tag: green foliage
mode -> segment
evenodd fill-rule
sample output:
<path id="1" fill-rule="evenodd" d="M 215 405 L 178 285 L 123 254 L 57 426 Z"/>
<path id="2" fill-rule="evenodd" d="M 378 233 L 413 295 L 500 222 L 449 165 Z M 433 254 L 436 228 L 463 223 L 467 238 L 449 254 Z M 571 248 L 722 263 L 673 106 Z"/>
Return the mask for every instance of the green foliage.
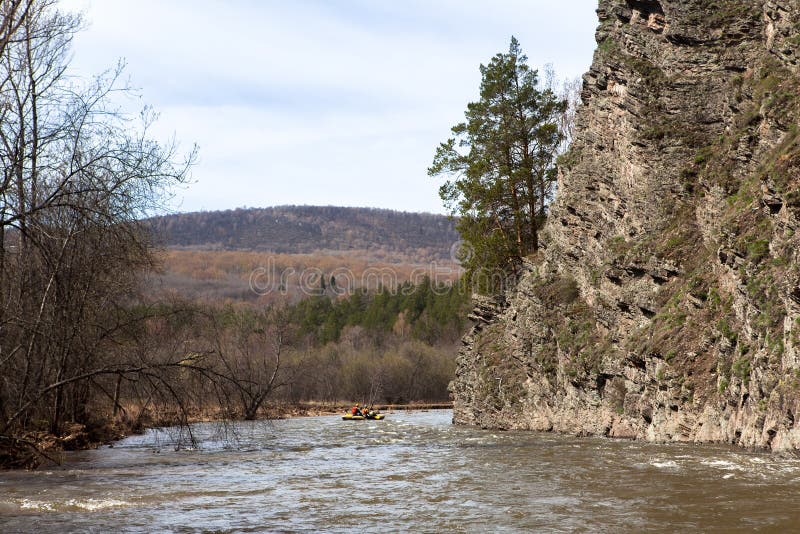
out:
<path id="1" fill-rule="evenodd" d="M 557 159 L 557 165 L 562 168 L 569 170 L 580 160 L 582 153 L 580 149 L 575 147 L 571 147 L 568 151 L 560 155 Z"/>
<path id="2" fill-rule="evenodd" d="M 620 52 L 619 44 L 615 38 L 609 37 L 605 39 L 598 45 L 597 50 L 598 53 L 607 57 Z"/>
<path id="3" fill-rule="evenodd" d="M 717 288 L 711 288 L 708 293 L 708 299 L 709 309 L 712 311 L 716 311 L 719 307 L 721 305 L 722 301 L 721 297 Z"/>
<path id="4" fill-rule="evenodd" d="M 454 177 L 440 187 L 440 196 L 452 214 L 458 216 L 457 229 L 470 245 L 472 254 L 465 260 L 465 266 L 472 275 L 480 278 L 477 289 L 484 292 L 494 292 L 500 289 L 504 278 L 494 273 L 511 274 L 520 259 L 538 250 L 538 232 L 544 220 L 547 200 L 554 194 L 556 152 L 563 138 L 558 125 L 558 117 L 566 111 L 567 103 L 558 99 L 550 89 L 539 89 L 538 72 L 530 69 L 516 39 L 512 38 L 508 53 L 497 54 L 487 66 L 481 65 L 482 80 L 479 101 L 468 104 L 464 122 L 452 127 L 453 137 L 438 146 L 432 165 L 428 170 L 429 175 Z"/>
<path id="5" fill-rule="evenodd" d="M 289 312 L 292 322 L 316 344 L 321 345 L 338 341 L 345 327 L 362 327 L 373 340 L 378 341 L 394 332 L 401 337 L 409 336 L 430 344 L 445 340 L 450 343 L 461 336 L 471 296 L 462 283 L 452 285 L 436 284 L 426 277 L 419 285 L 405 283 L 393 291 L 383 289 L 373 293 L 358 291 L 346 298 L 334 300 L 327 296 L 315 296 L 305 299 L 290 307 Z"/>
<path id="6" fill-rule="evenodd" d="M 621 256 L 625 254 L 629 249 L 630 245 L 627 241 L 624 236 L 614 236 L 608 240 L 606 246 L 613 256 Z"/>
<path id="7" fill-rule="evenodd" d="M 723 318 L 717 324 L 717 328 L 720 332 L 732 345 L 736 345 L 738 338 L 738 333 L 733 330 L 727 320 Z"/>
<path id="8" fill-rule="evenodd" d="M 800 190 L 794 190 L 787 193 L 786 197 L 786 201 L 787 205 L 791 208 L 800 208 Z"/>
<path id="9" fill-rule="evenodd" d="M 791 339 L 793 345 L 800 345 L 800 316 L 793 321 L 791 332 Z"/>
<path id="10" fill-rule="evenodd" d="M 748 244 L 747 249 L 747 254 L 749 259 L 754 263 L 758 263 L 764 258 L 769 255 L 769 240 L 757 240 L 753 242 Z"/>
<path id="11" fill-rule="evenodd" d="M 524 384 L 527 377 L 527 369 L 517 358 L 509 357 L 509 350 L 505 340 L 505 333 L 502 327 L 498 325 L 490 325 L 480 334 L 478 343 L 481 349 L 482 357 L 478 369 L 479 380 L 476 385 L 479 392 L 479 396 L 494 410 L 498 411 L 519 410 L 526 395 Z"/>
<path id="12" fill-rule="evenodd" d="M 536 285 L 535 290 L 537 296 L 550 307 L 573 304 L 579 298 L 579 291 L 577 283 L 573 277 L 557 277 L 553 279 L 544 280 L 540 283 Z"/>
<path id="13" fill-rule="evenodd" d="M 610 350 L 610 346 L 598 335 L 596 319 L 592 310 L 579 299 L 574 299 L 572 303 L 563 302 L 559 303 L 551 302 L 550 306 L 558 306 L 566 311 L 562 320 L 553 324 L 558 348 L 565 354 L 569 355 L 569 359 L 564 363 L 564 371 L 571 379 L 575 383 L 589 380 L 599 372 L 601 363 L 605 354 Z"/>
<path id="14" fill-rule="evenodd" d="M 729 385 L 729 379 L 725 377 L 724 377 L 719 380 L 718 388 L 718 392 L 721 394 L 724 393 L 727 389 Z"/>
<path id="15" fill-rule="evenodd" d="M 664 73 L 661 69 L 650 61 L 644 58 L 626 56 L 626 63 L 631 69 L 643 78 L 643 83 L 653 90 L 659 90 L 666 80 Z"/>
<path id="16" fill-rule="evenodd" d="M 595 267 L 595 268 L 590 269 L 589 274 L 590 282 L 592 287 L 599 288 L 602 280 L 603 273 L 600 268 Z"/>
<path id="17" fill-rule="evenodd" d="M 751 365 L 750 359 L 746 357 L 743 357 L 738 359 L 733 363 L 731 371 L 736 376 L 746 385 L 748 384 L 750 379 Z"/>
<path id="18" fill-rule="evenodd" d="M 665 380 L 666 376 L 666 367 L 664 366 L 660 366 L 662 367 L 659 367 L 656 373 L 656 378 L 659 382 L 663 382 Z"/>
<path id="19" fill-rule="evenodd" d="M 699 166 L 699 165 L 703 165 L 709 161 L 714 155 L 715 151 L 715 146 L 707 146 L 702 148 L 701 148 L 695 156 L 694 163 Z"/>
<path id="20" fill-rule="evenodd" d="M 765 333 L 768 339 L 781 339 L 781 347 L 769 345 L 771 349 L 775 348 L 782 353 L 782 336 L 783 324 L 786 312 L 785 307 L 777 293 L 777 285 L 775 281 L 776 274 L 769 264 L 762 264 L 761 269 L 747 280 L 746 288 L 749 296 L 760 312 L 753 322 L 753 326 Z"/>
<path id="21" fill-rule="evenodd" d="M 756 4 L 739 0 L 704 0 L 703 9 L 687 12 L 684 24 L 706 28 L 710 31 L 714 29 L 720 29 L 731 28 L 731 24 L 739 24 L 749 20 L 757 23 L 764 14 Z"/>

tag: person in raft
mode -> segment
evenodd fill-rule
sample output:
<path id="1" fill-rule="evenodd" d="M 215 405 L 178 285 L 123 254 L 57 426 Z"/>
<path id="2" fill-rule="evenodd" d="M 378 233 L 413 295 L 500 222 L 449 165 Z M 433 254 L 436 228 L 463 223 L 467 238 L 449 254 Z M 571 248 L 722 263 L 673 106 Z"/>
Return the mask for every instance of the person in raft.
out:
<path id="1" fill-rule="evenodd" d="M 360 409 L 359 406 L 359 404 L 356 404 L 351 410 L 352 415 L 355 416 L 363 416 L 363 414 Z"/>

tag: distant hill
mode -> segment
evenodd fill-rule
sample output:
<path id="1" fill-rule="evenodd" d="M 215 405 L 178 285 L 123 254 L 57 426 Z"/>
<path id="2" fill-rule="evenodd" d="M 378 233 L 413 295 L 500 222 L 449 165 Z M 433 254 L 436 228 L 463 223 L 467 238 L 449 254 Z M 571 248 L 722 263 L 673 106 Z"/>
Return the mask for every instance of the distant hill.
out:
<path id="1" fill-rule="evenodd" d="M 380 209 L 323 206 L 284 206 L 262 209 L 246 209 L 178 214 L 154 218 L 147 221 L 163 244 L 168 247 L 201 250 L 229 250 L 267 252 L 283 254 L 357 253 L 363 257 L 374 257 L 386 261 L 409 262 L 423 262 L 449 259 L 451 247 L 459 238 L 452 220 L 445 216 L 435 214 L 402 212 Z"/>

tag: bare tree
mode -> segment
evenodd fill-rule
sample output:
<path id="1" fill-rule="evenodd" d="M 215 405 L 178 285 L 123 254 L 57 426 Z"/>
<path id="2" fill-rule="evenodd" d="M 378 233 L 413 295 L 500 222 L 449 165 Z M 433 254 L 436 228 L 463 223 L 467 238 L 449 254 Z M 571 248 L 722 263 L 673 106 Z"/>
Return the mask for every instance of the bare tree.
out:
<path id="1" fill-rule="evenodd" d="M 18 30 L 25 20 L 29 11 L 35 0 L 3 0 L 0 4 L 0 15 L 3 19 L 0 22 L 0 55 L 2 55 L 8 43 L 12 41 Z"/>
<path id="2" fill-rule="evenodd" d="M 560 118 L 560 126 L 564 139 L 558 153 L 562 154 L 571 146 L 574 136 L 576 116 L 578 110 L 582 104 L 581 95 L 583 84 L 582 76 L 577 78 L 563 80 L 560 93 L 560 97 L 567 101 L 567 108 Z"/>
<path id="3" fill-rule="evenodd" d="M 150 139 L 148 130 L 156 116 L 147 108 L 134 120 L 114 106 L 114 94 L 131 92 L 121 81 L 122 65 L 84 85 L 67 75 L 70 42 L 81 26 L 81 17 L 59 12 L 55 0 L 18 0 L 0 3 L 4 17 L 0 27 L 0 289 L 0 439 L 17 439 L 26 429 L 45 427 L 54 434 L 61 432 L 65 421 L 85 421 L 88 403 L 102 377 L 154 376 L 154 369 L 176 367 L 180 361 L 160 362 L 155 367 L 132 360 L 121 348 L 126 326 L 132 319 L 130 304 L 141 273 L 153 265 L 148 239 L 137 221 L 160 207 L 171 186 L 185 181 L 194 152 L 179 160 L 174 142 L 165 146 Z"/>
<path id="4" fill-rule="evenodd" d="M 545 88 L 550 90 L 555 94 L 557 94 L 560 100 L 566 101 L 567 105 L 565 110 L 559 117 L 559 127 L 562 137 L 562 141 L 557 151 L 557 155 L 565 153 L 572 143 L 575 126 L 575 120 L 577 112 L 582 102 L 581 97 L 581 93 L 583 85 L 583 81 L 581 75 L 574 78 L 559 78 L 552 64 L 546 64 L 542 70 L 541 85 Z"/>
<path id="5" fill-rule="evenodd" d="M 226 332 L 219 328 L 217 347 L 220 369 L 217 374 L 224 378 L 231 392 L 230 397 L 235 397 L 239 400 L 242 417 L 246 420 L 254 420 L 264 403 L 278 390 L 293 382 L 300 365 L 288 365 L 286 354 L 293 344 L 296 335 L 295 328 L 287 314 L 285 308 L 271 307 L 258 316 L 249 313 L 237 318 L 237 324 Z"/>

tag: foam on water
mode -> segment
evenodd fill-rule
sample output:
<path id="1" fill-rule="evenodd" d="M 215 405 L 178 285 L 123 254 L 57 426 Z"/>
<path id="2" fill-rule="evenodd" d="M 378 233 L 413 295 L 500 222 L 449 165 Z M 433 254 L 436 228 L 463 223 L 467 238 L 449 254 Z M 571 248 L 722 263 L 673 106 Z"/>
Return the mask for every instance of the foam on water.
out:
<path id="1" fill-rule="evenodd" d="M 86 511 L 90 512 L 103 510 L 111 508 L 130 507 L 132 503 L 116 499 L 103 499 L 90 498 L 86 499 L 69 499 L 61 501 L 48 501 L 40 500 L 22 499 L 16 503 L 20 510 L 46 512 L 77 511 Z"/>
<path id="2" fill-rule="evenodd" d="M 646 531 L 672 524 L 676 530 L 734 531 L 747 522 L 778 532 L 800 525 L 800 510 L 793 505 L 800 490 L 800 461 L 719 446 L 666 445 L 522 432 L 499 432 L 450 425 L 451 412 L 389 414 L 385 421 L 371 425 L 343 424 L 338 416 L 277 421 L 270 425 L 244 422 L 229 430 L 237 440 L 225 443 L 214 425 L 199 424 L 193 429 L 202 446 L 195 450 L 175 451 L 165 435 L 181 435 L 177 430 L 153 432 L 118 443 L 115 447 L 77 453 L 74 462 L 45 473 L 8 472 L 0 480 L 0 523 L 2 532 L 28 531 L 34 521 L 39 534 L 97 530 L 118 532 L 219 530 L 224 531 L 323 531 L 327 532 L 426 531 L 522 532 L 541 531 Z"/>
<path id="3" fill-rule="evenodd" d="M 651 460 L 648 464 L 654 467 L 664 469 L 678 469 L 679 465 L 673 460 Z"/>
<path id="4" fill-rule="evenodd" d="M 710 460 L 705 460 L 701 461 L 702 464 L 708 466 L 724 470 L 736 470 L 741 471 L 745 470 L 745 467 L 732 461 L 720 459 L 714 459 Z"/>

